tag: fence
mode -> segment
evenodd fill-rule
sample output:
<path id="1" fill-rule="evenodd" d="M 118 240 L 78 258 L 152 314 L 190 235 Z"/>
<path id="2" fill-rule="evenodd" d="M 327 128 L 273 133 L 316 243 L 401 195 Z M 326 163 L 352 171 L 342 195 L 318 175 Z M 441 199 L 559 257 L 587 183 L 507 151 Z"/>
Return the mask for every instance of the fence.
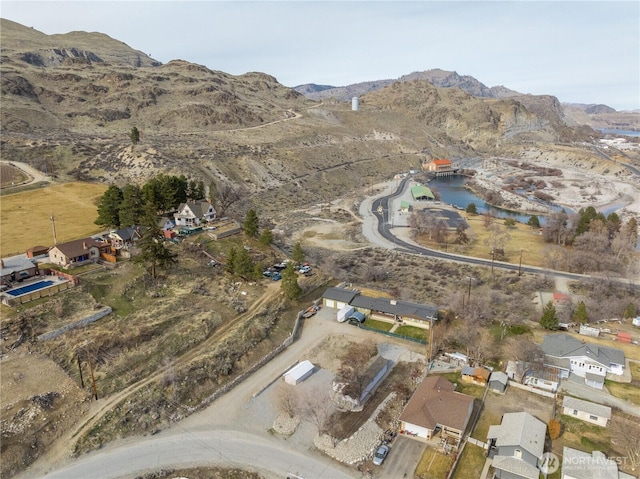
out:
<path id="1" fill-rule="evenodd" d="M 252 374 L 274 358 L 292 344 L 297 339 L 299 335 L 303 317 L 302 316 L 304 312 L 300 311 L 297 316 L 291 334 L 284 340 L 282 344 L 258 361 L 250 368 L 244 372 L 203 400 L 196 407 L 189 409 L 192 413 L 205 407 L 230 390 L 243 381 Z M 256 396 L 273 384 L 281 376 L 277 376 L 275 379 L 265 386 L 262 390 L 255 394 Z"/>
<path id="2" fill-rule="evenodd" d="M 53 339 L 68 331 L 73 329 L 77 329 L 88 325 L 108 315 L 112 312 L 112 308 L 107 306 L 99 311 L 83 319 L 66 325 L 53 331 L 39 335 L 38 338 L 39 341 L 45 341 Z"/>
<path id="3" fill-rule="evenodd" d="M 386 336 L 393 337 L 406 340 L 415 342 L 424 345 L 428 344 L 428 341 L 415 338 L 408 336 L 402 335 L 368 327 L 360 323 L 359 327 L 366 330 L 386 335 Z"/>
<path id="4" fill-rule="evenodd" d="M 551 398 L 555 398 L 555 393 L 550 392 L 546 391 L 526 385 L 521 384 L 511 380 L 509 380 L 508 383 L 510 386 L 525 390 L 545 397 Z"/>

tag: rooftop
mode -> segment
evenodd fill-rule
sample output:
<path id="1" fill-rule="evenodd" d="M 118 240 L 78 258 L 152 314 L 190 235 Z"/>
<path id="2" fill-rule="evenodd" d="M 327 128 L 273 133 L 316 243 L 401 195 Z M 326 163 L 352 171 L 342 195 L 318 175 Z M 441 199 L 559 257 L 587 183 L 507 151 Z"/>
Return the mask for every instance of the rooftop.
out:
<path id="1" fill-rule="evenodd" d="M 518 412 L 514 413 L 504 413 L 501 424 L 490 426 L 487 436 L 488 439 L 496 439 L 496 446 L 520 446 L 536 457 L 540 458 L 543 455 L 546 432 L 546 424 L 536 418 L 530 414 L 525 412 Z"/>
<path id="2" fill-rule="evenodd" d="M 624 365 L 625 361 L 624 352 L 618 349 L 606 347 L 584 342 L 577 339 L 567 334 L 549 334 L 545 336 L 541 349 L 547 355 L 562 358 L 585 356 L 609 368 L 611 364 L 617 364 Z"/>
<path id="3" fill-rule="evenodd" d="M 567 396 L 564 397 L 563 403 L 563 407 L 567 408 L 581 411 L 598 416 L 603 418 L 610 419 L 611 417 L 611 409 L 610 407 L 598 404 Z"/>
<path id="4" fill-rule="evenodd" d="M 459 393 L 454 391 L 455 386 L 450 382 L 439 376 L 429 376 L 423 380 L 414 393 L 400 416 L 399 420 L 433 430 L 438 424 L 462 431 L 466 428 L 467 415 L 470 405 L 473 404 L 474 398 L 465 394 Z"/>

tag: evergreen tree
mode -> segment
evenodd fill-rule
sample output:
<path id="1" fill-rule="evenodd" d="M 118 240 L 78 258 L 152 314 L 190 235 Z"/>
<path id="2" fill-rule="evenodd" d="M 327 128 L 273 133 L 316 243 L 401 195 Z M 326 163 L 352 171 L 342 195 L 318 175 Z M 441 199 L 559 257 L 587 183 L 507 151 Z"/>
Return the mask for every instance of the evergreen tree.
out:
<path id="1" fill-rule="evenodd" d="M 245 248 L 239 248 L 239 249 L 234 261 L 234 273 L 239 276 L 246 279 L 253 277 L 254 269 L 254 264 L 251 257 L 248 252 Z"/>
<path id="2" fill-rule="evenodd" d="M 255 238 L 258 236 L 259 226 L 259 220 L 255 210 L 251 209 L 247 212 L 244 223 L 244 229 L 245 233 L 248 237 Z"/>
<path id="3" fill-rule="evenodd" d="M 584 302 L 585 301 L 581 301 L 577 307 L 573 315 L 573 321 L 580 324 L 584 324 L 588 323 L 588 316 L 586 306 Z"/>
<path id="4" fill-rule="evenodd" d="M 208 198 L 209 202 L 215 207 L 216 206 L 215 201 L 216 203 L 216 185 L 214 181 L 211 181 L 209 185 Z"/>
<path id="5" fill-rule="evenodd" d="M 98 218 L 93 222 L 96 224 L 102 226 L 119 228 L 121 224 L 120 219 L 120 209 L 123 197 L 122 196 L 122 191 L 116 186 L 112 185 L 104 193 L 98 205 Z"/>
<path id="6" fill-rule="evenodd" d="M 623 318 L 627 319 L 636 317 L 636 307 L 634 303 L 629 303 L 625 308 L 624 312 L 623 313 Z"/>
<path id="7" fill-rule="evenodd" d="M 475 203 L 469 203 L 469 204 L 466 208 L 466 212 L 474 215 L 478 214 L 477 209 L 477 207 Z"/>
<path id="8" fill-rule="evenodd" d="M 513 218 L 505 218 L 504 223 L 504 224 L 506 227 L 511 229 L 515 227 L 516 223 L 516 220 Z"/>
<path id="9" fill-rule="evenodd" d="M 556 310 L 553 301 L 549 301 L 543 309 L 543 313 L 540 320 L 540 323 L 543 328 L 551 330 L 557 330 L 559 326 L 558 317 L 557 319 Z"/>
<path id="10" fill-rule="evenodd" d="M 122 200 L 119 212 L 121 226 L 122 225 L 126 227 L 139 224 L 144 215 L 144 202 L 142 190 L 139 186 L 130 184 L 124 187 L 122 191 Z"/>
<path id="11" fill-rule="evenodd" d="M 227 258 L 227 262 L 225 267 L 225 271 L 231 274 L 235 274 L 235 264 L 237 255 L 237 251 L 235 247 L 232 247 L 229 253 Z"/>
<path id="12" fill-rule="evenodd" d="M 297 279 L 298 277 L 293 265 L 290 261 L 282 272 L 282 276 L 281 289 L 286 297 L 289 299 L 296 299 L 302 294 L 302 290 L 298 284 Z"/>
<path id="13" fill-rule="evenodd" d="M 264 229 L 261 234 L 259 239 L 260 243 L 266 246 L 270 245 L 273 241 L 273 234 L 271 230 L 269 229 Z"/>
<path id="14" fill-rule="evenodd" d="M 529 219 L 527 223 L 531 228 L 540 228 L 540 223 L 539 219 L 537 215 L 532 215 Z"/>
<path id="15" fill-rule="evenodd" d="M 301 264 L 305 262 L 305 255 L 300 243 L 301 242 L 296 242 L 294 245 L 292 253 L 292 260 L 297 263 Z"/>
<path id="16" fill-rule="evenodd" d="M 196 200 L 200 200 L 205 199 L 205 195 L 204 182 L 201 180 L 199 180 L 196 185 L 195 194 L 195 198 Z"/>
<path id="17" fill-rule="evenodd" d="M 175 255 L 165 245 L 162 232 L 156 224 L 154 227 L 149 227 L 143 234 L 141 239 L 136 243 L 141 252 L 134 257 L 134 262 L 146 265 L 152 278 L 157 278 L 157 273 L 158 269 L 166 270 L 176 262 Z"/>
<path id="18" fill-rule="evenodd" d="M 129 135 L 133 145 L 137 145 L 140 139 L 140 134 L 138 129 L 134 126 L 131 130 Z"/>

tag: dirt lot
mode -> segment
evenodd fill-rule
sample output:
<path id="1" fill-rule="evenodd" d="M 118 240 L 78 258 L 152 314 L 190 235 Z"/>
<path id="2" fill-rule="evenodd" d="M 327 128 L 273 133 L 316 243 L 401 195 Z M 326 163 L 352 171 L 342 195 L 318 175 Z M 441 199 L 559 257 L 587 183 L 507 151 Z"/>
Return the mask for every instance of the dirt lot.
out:
<path id="1" fill-rule="evenodd" d="M 35 353 L 24 352 L 5 354 L 1 361 L 2 381 L 0 392 L 0 404 L 2 404 L 2 466 L 1 473 L 2 477 L 10 477 L 40 454 L 76 422 L 88 408 L 89 394 L 71 379 L 65 371 L 47 357 Z M 31 442 L 24 442 L 25 437 L 29 437 Z"/>

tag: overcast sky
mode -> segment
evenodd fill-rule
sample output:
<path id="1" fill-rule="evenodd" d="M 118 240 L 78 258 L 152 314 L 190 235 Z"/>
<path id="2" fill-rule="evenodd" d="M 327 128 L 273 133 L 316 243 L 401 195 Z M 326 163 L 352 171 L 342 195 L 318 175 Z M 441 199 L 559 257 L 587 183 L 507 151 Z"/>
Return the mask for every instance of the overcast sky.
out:
<path id="1" fill-rule="evenodd" d="M 474 1 L 293 1 L 146 1 L 76 2 L 54 1 L 37 2 L 0 0 L 0 16 L 50 34 L 81 30 L 104 33 L 165 63 L 173 59 L 182 59 L 232 74 L 259 71 L 275 76 L 285 86 L 313 83 L 342 86 L 363 81 L 395 78 L 417 71 L 439 68 L 473 76 L 488 86 L 502 85 L 524 93 L 556 95 L 561 102 L 600 103 L 620 109 L 640 109 L 640 1 L 506 1 L 496 2 Z"/>

